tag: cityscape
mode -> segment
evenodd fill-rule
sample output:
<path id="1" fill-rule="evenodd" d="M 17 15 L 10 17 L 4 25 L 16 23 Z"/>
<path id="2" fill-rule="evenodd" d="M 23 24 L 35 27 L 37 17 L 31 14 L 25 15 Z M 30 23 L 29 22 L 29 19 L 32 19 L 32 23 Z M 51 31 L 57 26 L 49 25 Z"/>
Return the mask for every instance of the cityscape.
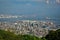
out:
<path id="1" fill-rule="evenodd" d="M 0 0 L 0 40 L 60 40 L 60 0 Z"/>
<path id="2" fill-rule="evenodd" d="M 38 37 L 43 37 L 47 35 L 49 30 L 53 30 L 54 31 L 60 28 L 60 25 L 56 25 L 52 22 L 47 21 L 49 22 L 41 21 L 29 20 L 18 20 L 20 21 L 12 22 L 0 22 L 0 29 L 3 30 L 8 31 L 9 29 L 10 32 L 14 32 L 16 34 L 23 34 L 21 35 L 26 34 L 34 35 Z"/>

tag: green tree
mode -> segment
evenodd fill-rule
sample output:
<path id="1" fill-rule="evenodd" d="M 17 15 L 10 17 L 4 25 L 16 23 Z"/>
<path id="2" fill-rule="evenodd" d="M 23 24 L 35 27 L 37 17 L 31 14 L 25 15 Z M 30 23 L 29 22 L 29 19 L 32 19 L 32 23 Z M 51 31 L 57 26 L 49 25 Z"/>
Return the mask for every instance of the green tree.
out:
<path id="1" fill-rule="evenodd" d="M 46 39 L 42 39 L 35 36 L 29 35 L 16 35 L 13 33 L 9 31 L 0 30 L 0 40 L 44 40 Z"/>
<path id="2" fill-rule="evenodd" d="M 60 40 L 60 29 L 59 29 L 55 31 L 52 30 L 48 32 L 50 33 L 48 35 L 47 34 L 45 38 L 48 40 Z"/>

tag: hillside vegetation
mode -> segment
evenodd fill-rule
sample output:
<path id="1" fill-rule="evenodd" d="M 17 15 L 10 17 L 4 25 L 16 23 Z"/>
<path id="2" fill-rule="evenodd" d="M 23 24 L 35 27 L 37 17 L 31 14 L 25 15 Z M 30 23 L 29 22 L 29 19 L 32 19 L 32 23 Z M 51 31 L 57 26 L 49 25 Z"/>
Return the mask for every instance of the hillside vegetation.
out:
<path id="1" fill-rule="evenodd" d="M 35 36 L 27 35 L 15 35 L 15 34 L 8 31 L 0 30 L 0 40 L 45 40 L 40 38 L 39 38 Z"/>
<path id="2" fill-rule="evenodd" d="M 60 40 L 60 29 L 59 29 L 55 31 L 52 30 L 50 31 L 49 32 L 45 37 L 39 38 L 35 36 L 29 35 L 17 35 L 13 33 L 8 31 L 0 30 L 0 40 Z"/>

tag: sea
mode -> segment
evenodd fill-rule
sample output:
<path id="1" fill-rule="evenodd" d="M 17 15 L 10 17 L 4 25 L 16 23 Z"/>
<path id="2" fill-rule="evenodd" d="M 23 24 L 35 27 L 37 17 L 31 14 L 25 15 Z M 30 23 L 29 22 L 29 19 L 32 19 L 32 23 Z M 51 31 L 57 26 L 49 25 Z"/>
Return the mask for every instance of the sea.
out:
<path id="1" fill-rule="evenodd" d="M 44 21 L 50 21 L 55 23 L 56 24 L 60 24 L 60 3 L 55 2 L 55 0 L 50 0 L 47 4 L 44 0 L 42 1 L 32 1 L 28 0 L 27 2 L 27 0 L 25 1 L 21 0 L 23 1 L 11 0 L 5 0 L 7 1 L 0 0 L 0 16 L 1 14 L 6 15 L 24 15 L 26 17 L 18 18 L 0 18 L 0 22 L 12 22 L 22 20 L 31 20 Z M 48 16 L 48 20 L 47 18 Z"/>

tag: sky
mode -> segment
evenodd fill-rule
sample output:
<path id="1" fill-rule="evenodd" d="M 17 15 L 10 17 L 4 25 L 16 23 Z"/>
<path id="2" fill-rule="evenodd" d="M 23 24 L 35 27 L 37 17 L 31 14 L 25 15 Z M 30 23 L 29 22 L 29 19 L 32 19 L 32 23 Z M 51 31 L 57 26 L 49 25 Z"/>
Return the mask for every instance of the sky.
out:
<path id="1" fill-rule="evenodd" d="M 15 15 L 24 15 L 29 16 L 30 15 L 35 16 L 42 17 L 45 16 L 43 17 L 47 16 L 51 16 L 49 17 L 53 16 L 56 17 L 60 17 L 59 14 L 60 16 L 60 0 L 0 0 L 0 14 L 4 14 L 8 15 L 6 14 L 10 15 L 8 14 Z"/>

